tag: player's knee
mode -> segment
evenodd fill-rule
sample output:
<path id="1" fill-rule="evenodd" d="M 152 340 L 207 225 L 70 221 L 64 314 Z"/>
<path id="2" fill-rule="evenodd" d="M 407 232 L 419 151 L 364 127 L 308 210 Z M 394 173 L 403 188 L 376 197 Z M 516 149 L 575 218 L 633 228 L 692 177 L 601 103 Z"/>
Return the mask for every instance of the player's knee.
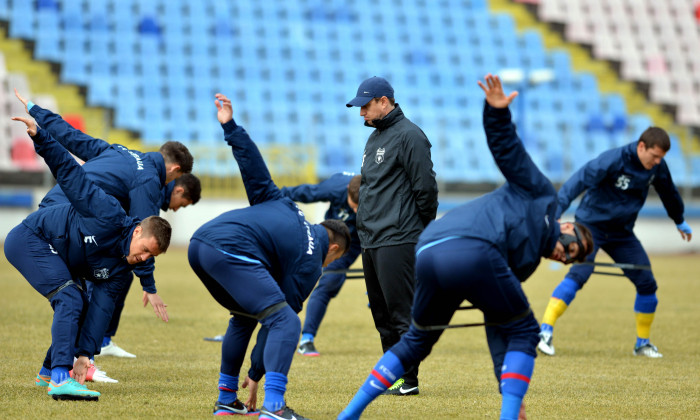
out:
<path id="1" fill-rule="evenodd" d="M 652 276 L 647 277 L 649 278 L 642 279 L 635 281 L 635 285 L 636 289 L 638 295 L 650 295 L 655 294 L 658 288 L 657 284 L 655 280 Z"/>
<path id="2" fill-rule="evenodd" d="M 84 307 L 87 303 L 87 298 L 76 285 L 71 285 L 64 288 L 57 293 L 51 298 L 50 302 L 55 312 L 61 312 L 65 314 L 70 314 L 75 317 L 79 317 Z"/>
<path id="3" fill-rule="evenodd" d="M 278 329 L 283 331 L 290 336 L 298 337 L 301 332 L 301 323 L 299 318 L 295 312 L 287 305 L 272 313 L 267 316 L 260 321 L 261 323 L 271 329 Z"/>
<path id="4" fill-rule="evenodd" d="M 532 356 L 536 356 L 536 347 L 539 341 L 539 325 L 533 315 L 531 314 L 519 322 L 515 323 L 509 327 L 506 333 L 507 339 L 508 340 L 507 351 L 519 351 Z"/>

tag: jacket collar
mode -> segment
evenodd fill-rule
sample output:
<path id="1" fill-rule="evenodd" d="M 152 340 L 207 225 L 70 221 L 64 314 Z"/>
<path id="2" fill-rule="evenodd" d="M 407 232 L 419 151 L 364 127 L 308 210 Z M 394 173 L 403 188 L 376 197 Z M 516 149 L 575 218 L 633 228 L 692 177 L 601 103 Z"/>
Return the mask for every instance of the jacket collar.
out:
<path id="1" fill-rule="evenodd" d="M 629 161 L 638 169 L 645 169 L 641 162 L 637 153 L 637 146 L 638 142 L 634 142 L 629 144 L 625 147 L 625 151 L 628 156 Z"/>
<path id="2" fill-rule="evenodd" d="M 122 237 L 119 242 L 118 249 L 121 254 L 125 262 L 126 258 L 129 254 L 130 250 L 130 245 L 132 241 L 134 231 L 140 221 L 137 219 L 135 219 L 130 229 L 122 229 Z"/>
<path id="3" fill-rule="evenodd" d="M 153 160 L 161 182 L 161 187 L 164 187 L 166 184 L 166 168 L 164 158 L 161 152 L 148 152 L 147 154 L 151 156 Z"/>
<path id="4" fill-rule="evenodd" d="M 368 124 L 368 122 L 364 122 L 366 126 L 375 128 L 382 131 L 390 127 L 405 118 L 405 117 L 398 103 L 396 103 L 394 109 L 390 112 L 382 119 L 376 119 L 371 122 L 375 125 Z"/>
<path id="5" fill-rule="evenodd" d="M 162 194 L 164 194 L 163 198 L 160 209 L 164 211 L 169 211 L 169 206 L 174 188 L 175 186 L 175 181 L 172 181 L 166 185 L 162 190 Z"/>

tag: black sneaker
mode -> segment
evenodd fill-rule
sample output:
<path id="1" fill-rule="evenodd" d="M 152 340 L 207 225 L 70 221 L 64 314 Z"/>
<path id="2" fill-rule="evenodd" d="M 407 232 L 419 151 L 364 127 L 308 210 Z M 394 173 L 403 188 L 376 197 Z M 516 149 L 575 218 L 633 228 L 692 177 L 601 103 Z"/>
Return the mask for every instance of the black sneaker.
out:
<path id="1" fill-rule="evenodd" d="M 309 356 L 313 357 L 315 356 L 319 356 L 320 354 L 316 349 L 313 342 L 311 341 L 308 341 L 301 343 L 298 349 L 298 353 L 299 353 L 305 356 Z"/>
<path id="2" fill-rule="evenodd" d="M 261 411 L 255 410 L 248 410 L 247 406 L 239 400 L 237 398 L 233 403 L 227 404 L 223 404 L 217 400 L 213 411 L 213 415 L 217 416 L 226 415 L 244 415 L 248 416 L 259 415 Z"/>
<path id="3" fill-rule="evenodd" d="M 268 410 L 264 407 L 261 408 L 260 413 L 259 420 L 311 420 L 296 413 L 292 409 L 286 405 L 282 409 L 272 412 Z"/>
<path id="4" fill-rule="evenodd" d="M 383 395 L 393 395 L 402 396 L 417 395 L 419 394 L 419 390 L 418 386 L 409 386 L 405 385 L 403 378 L 398 379 L 393 385 L 384 392 Z"/>

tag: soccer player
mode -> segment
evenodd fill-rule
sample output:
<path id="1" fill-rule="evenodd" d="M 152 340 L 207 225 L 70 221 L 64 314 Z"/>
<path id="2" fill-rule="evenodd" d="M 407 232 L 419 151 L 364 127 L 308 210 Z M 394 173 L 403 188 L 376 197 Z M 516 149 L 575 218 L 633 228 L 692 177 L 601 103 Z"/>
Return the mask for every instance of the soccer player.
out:
<path id="1" fill-rule="evenodd" d="M 84 386 L 90 360 L 104 331 L 99 324 L 105 309 L 103 299 L 94 299 L 88 304 L 84 288 L 84 280 L 92 281 L 100 296 L 115 296 L 121 283 L 114 281 L 133 269 L 136 264 L 167 251 L 172 231 L 167 221 L 155 216 L 140 220 L 129 217 L 115 198 L 104 192 L 62 146 L 44 129 L 38 130 L 36 124 L 28 118 L 14 116 L 13 120 L 24 122 L 39 155 L 43 157 L 69 202 L 39 209 L 32 213 L 10 232 L 5 240 L 4 252 L 8 260 L 42 296 L 46 297 L 54 310 L 51 345 L 36 380 L 36 385 L 48 387 L 48 394 L 55 399 L 84 400 L 97 400 L 100 394 Z M 73 366 L 74 380 L 68 373 Z"/>
<path id="2" fill-rule="evenodd" d="M 505 96 L 499 77 L 488 74 L 485 78 L 485 85 L 479 82 L 487 97 L 483 115 L 488 145 L 499 168 L 508 181 L 502 187 L 451 211 L 429 225 L 421 235 L 416 248 L 416 271 L 417 283 L 410 330 L 378 362 L 351 402 L 337 418 L 342 419 L 357 419 L 368 404 L 387 389 L 406 369 L 427 356 L 456 310 L 465 299 L 484 313 L 487 339 L 502 397 L 501 419 L 517 419 L 534 367 L 539 327 L 520 284 L 535 271 L 542 257 L 566 263 L 583 259 L 593 246 L 586 227 L 571 223 L 557 223 L 554 217 L 557 205 L 555 188 L 532 161 L 516 133 L 508 107 L 518 92 Z"/>
<path id="3" fill-rule="evenodd" d="M 638 141 L 604 152 L 598 157 L 588 162 L 567 180 L 558 193 L 559 215 L 567 210 L 574 199 L 586 191 L 575 213 L 576 221 L 590 228 L 596 245 L 586 261 L 593 262 L 600 247 L 617 263 L 650 266 L 649 258 L 633 231 L 634 224 L 647 196 L 650 185 L 654 187 L 660 197 L 669 217 L 675 222 L 682 239 L 692 240 L 692 230 L 684 219 L 684 204 L 672 180 L 667 164 L 663 159 L 671 145 L 668 134 L 662 128 L 650 127 L 642 133 Z M 656 294 L 657 283 L 650 269 L 624 269 L 624 273 L 632 282 L 637 290 L 634 306 L 637 338 L 633 351 L 633 355 L 654 358 L 662 357 L 656 346 L 650 343 L 650 331 L 658 301 Z M 555 355 L 555 350 L 552 341 L 553 327 L 573 300 L 576 294 L 586 283 L 595 268 L 591 265 L 575 265 L 553 292 L 543 318 L 538 349 L 546 355 Z"/>
<path id="4" fill-rule="evenodd" d="M 436 216 L 438 205 L 438 189 L 430 153 L 431 145 L 423 131 L 406 117 L 394 97 L 394 90 L 386 79 L 372 76 L 361 83 L 354 98 L 347 103 L 346 107 L 359 107 L 366 126 L 374 129 L 366 142 L 362 162 L 357 227 L 362 249 L 362 261 L 369 302 L 376 329 L 379 333 L 383 352 L 392 347 L 409 328 L 415 283 L 414 269 L 415 263 L 415 245 L 421 232 Z M 386 393 L 402 396 L 419 394 L 418 363 L 408 369 Z"/>
<path id="5" fill-rule="evenodd" d="M 194 174 L 184 174 L 172 181 L 162 189 L 160 200 L 160 208 L 163 212 L 169 210 L 176 212 L 181 208 L 196 204 L 200 200 L 201 194 L 201 182 Z M 124 307 L 125 300 L 133 280 L 133 275 L 128 275 L 123 289 L 115 303 L 115 308 L 108 327 L 103 339 L 100 352 L 98 356 L 110 356 L 126 358 L 135 358 L 135 355 L 126 351 L 117 345 L 112 339 L 118 328 L 121 314 Z M 147 294 L 144 294 L 142 302 L 145 307 L 148 303 Z"/>
<path id="6" fill-rule="evenodd" d="M 205 224 L 194 233 L 189 246 L 188 256 L 191 267 L 214 298 L 232 314 L 222 345 L 222 355 L 219 379 L 219 395 L 213 415 L 249 414 L 248 408 L 237 398 L 239 372 L 252 334 L 258 322 L 269 330 L 263 353 L 264 368 L 266 377 L 264 402 L 260 410 L 260 419 L 304 419 L 285 404 L 287 376 L 297 344 L 301 328 L 297 314 L 322 273 L 322 266 L 326 266 L 343 255 L 350 245 L 350 234 L 345 224 L 337 220 L 327 220 L 318 225 L 309 224 L 296 204 L 284 196 L 273 182 L 260 152 L 245 130 L 234 122 L 231 102 L 225 95 L 216 94 L 217 116 L 238 165 L 251 207 L 226 212 Z"/>
<path id="7" fill-rule="evenodd" d="M 24 104 L 26 112 L 34 118 L 38 124 L 69 151 L 85 162 L 83 166 L 88 175 L 103 190 L 117 199 L 130 217 L 143 219 L 159 214 L 162 190 L 169 183 L 183 174 L 192 172 L 193 159 L 188 149 L 182 143 L 169 141 L 162 145 L 159 151 L 144 153 L 126 148 L 118 144 L 111 145 L 103 140 L 94 138 L 74 128 L 58 115 L 37 105 L 21 96 L 15 88 L 16 97 Z M 154 276 L 154 260 L 150 259 L 138 265 L 134 271 L 140 278 L 144 292 L 142 300 L 149 302 L 158 316 L 164 321 L 168 320 L 166 305 L 157 293 Z M 68 202 L 60 187 L 56 186 L 44 197 L 39 206 L 44 207 Z M 132 276 L 130 271 L 126 278 L 120 281 L 127 287 L 131 285 Z"/>
<path id="8" fill-rule="evenodd" d="M 319 352 L 315 348 L 314 339 L 331 299 L 337 296 L 346 279 L 346 274 L 341 272 L 332 273 L 327 271 L 343 271 L 347 269 L 355 262 L 361 251 L 360 244 L 355 225 L 361 176 L 350 173 L 337 173 L 318 184 L 305 184 L 294 187 L 287 187 L 280 189 L 283 195 L 297 202 L 308 203 L 323 201 L 328 201 L 330 205 L 325 215 L 326 220 L 334 219 L 343 221 L 349 228 L 351 236 L 351 246 L 346 254 L 328 266 L 309 299 L 298 352 L 306 356 L 318 356 Z"/>

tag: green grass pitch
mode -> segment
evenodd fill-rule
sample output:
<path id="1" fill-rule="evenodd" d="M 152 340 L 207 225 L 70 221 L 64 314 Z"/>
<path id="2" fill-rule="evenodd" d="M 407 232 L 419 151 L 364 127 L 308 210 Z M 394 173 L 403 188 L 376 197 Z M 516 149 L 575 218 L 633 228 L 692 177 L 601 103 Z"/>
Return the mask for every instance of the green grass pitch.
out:
<path id="1" fill-rule="evenodd" d="M 217 385 L 221 344 L 203 341 L 203 337 L 224 333 L 228 320 L 227 310 L 220 308 L 188 266 L 185 249 L 173 249 L 158 258 L 156 274 L 159 292 L 168 305 L 170 323 L 158 321 L 150 308 L 141 308 L 138 279 L 130 293 L 115 342 L 138 357 L 134 359 L 97 358 L 97 364 L 120 383 L 90 385 L 102 393 L 99 402 L 56 402 L 46 395 L 46 390 L 34 386 L 34 379 L 50 342 L 51 308 L 3 257 L 0 261 L 0 418 L 69 418 L 209 418 L 218 394 Z M 652 256 L 652 265 L 659 284 L 659 304 L 651 338 L 665 356 L 660 360 L 632 357 L 635 334 L 633 311 L 634 288 L 626 278 L 595 275 L 556 325 L 554 343 L 558 354 L 554 357 L 539 356 L 526 401 L 529 419 L 684 419 L 700 417 L 700 258 L 696 255 L 677 256 Z M 372 322 L 362 281 L 350 280 L 330 306 L 315 342 L 322 355 L 311 359 L 295 354 L 288 386 L 287 403 L 298 412 L 313 419 L 334 419 L 356 392 L 381 354 L 379 339 Z M 364 419 L 498 418 L 500 401 L 482 328 L 447 330 L 420 368 L 420 395 L 412 398 L 380 397 L 366 410 Z M 524 286 L 538 320 L 542 315 L 550 294 L 566 272 L 545 261 Z M 478 313 L 457 313 L 452 323 L 480 321 Z M 262 383 L 258 403 L 262 404 Z M 242 372 L 250 366 L 247 359 Z"/>

